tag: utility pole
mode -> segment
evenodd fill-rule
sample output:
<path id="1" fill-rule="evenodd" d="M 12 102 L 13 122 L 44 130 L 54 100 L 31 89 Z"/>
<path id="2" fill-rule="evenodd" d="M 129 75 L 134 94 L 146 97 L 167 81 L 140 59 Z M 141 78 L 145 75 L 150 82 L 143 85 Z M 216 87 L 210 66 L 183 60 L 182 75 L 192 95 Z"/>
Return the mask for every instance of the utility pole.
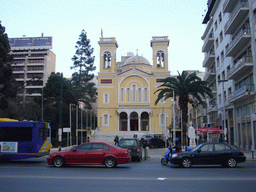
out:
<path id="1" fill-rule="evenodd" d="M 175 119 L 176 121 L 175 107 L 175 93 L 173 90 L 173 145 L 175 145 L 176 134 L 176 130 L 175 126 L 176 124 Z"/>
<path id="2" fill-rule="evenodd" d="M 227 135 L 226 120 L 226 114 L 225 103 L 224 88 L 224 83 L 228 81 L 227 79 L 222 79 L 224 80 L 219 80 L 217 81 L 222 83 L 222 87 L 223 101 L 223 124 L 224 136 L 224 140 L 226 143 L 227 139 Z"/>
<path id="3" fill-rule="evenodd" d="M 59 117 L 59 130 L 60 128 L 62 132 L 62 101 L 63 87 L 63 73 L 61 73 L 61 78 L 60 93 L 60 102 Z M 62 145 L 62 140 L 63 139 L 59 140 L 59 151 L 61 149 Z"/>

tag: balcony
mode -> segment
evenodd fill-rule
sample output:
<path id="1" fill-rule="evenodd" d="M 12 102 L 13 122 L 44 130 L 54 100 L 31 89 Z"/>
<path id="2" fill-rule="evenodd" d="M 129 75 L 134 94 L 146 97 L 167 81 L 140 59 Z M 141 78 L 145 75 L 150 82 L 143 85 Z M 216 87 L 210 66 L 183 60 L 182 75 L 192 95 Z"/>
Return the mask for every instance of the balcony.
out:
<path id="1" fill-rule="evenodd" d="M 209 69 L 207 73 L 205 75 L 203 79 L 205 80 L 203 81 L 207 81 L 210 82 L 216 78 L 216 69 Z"/>
<path id="2" fill-rule="evenodd" d="M 231 12 L 239 0 L 226 0 L 223 5 L 223 11 L 224 13 Z"/>
<path id="3" fill-rule="evenodd" d="M 215 52 L 214 51 L 211 51 L 205 56 L 205 60 L 203 62 L 203 67 L 208 67 L 209 68 L 214 61 L 215 59 Z"/>
<path id="4" fill-rule="evenodd" d="M 215 95 L 217 94 L 217 87 L 215 86 L 210 86 L 212 87 L 208 87 L 212 90 L 212 94 Z"/>
<path id="5" fill-rule="evenodd" d="M 202 52 L 208 52 L 211 48 L 214 43 L 214 37 L 213 33 L 210 33 L 206 38 L 204 42 L 204 44 L 202 48 Z"/>
<path id="6" fill-rule="evenodd" d="M 242 77 L 240 76 L 249 72 L 247 71 L 250 71 L 253 67 L 253 63 L 252 56 L 245 56 L 241 58 L 227 73 L 228 80 L 229 79 L 236 79 L 240 77 Z"/>
<path id="7" fill-rule="evenodd" d="M 209 104 L 207 111 L 208 114 L 211 113 L 217 112 L 217 105 L 215 104 Z"/>
<path id="8" fill-rule="evenodd" d="M 238 27 L 243 21 L 245 18 L 247 14 L 248 16 L 249 10 L 249 3 L 247 2 L 239 2 L 238 4 L 232 12 L 230 16 L 230 18 L 226 24 L 224 28 L 226 34 L 231 34 L 235 32 L 235 31 Z"/>
<path id="9" fill-rule="evenodd" d="M 249 85 L 242 87 L 239 89 L 235 91 L 228 96 L 228 100 L 230 103 L 234 103 L 239 102 L 243 100 L 250 99 L 248 98 L 254 97 L 255 94 L 254 89 L 254 85 Z"/>
<path id="10" fill-rule="evenodd" d="M 250 42 L 251 38 L 251 33 L 249 28 L 242 28 L 233 38 L 231 42 L 226 46 L 226 54 L 227 58 L 229 56 L 233 57 L 234 56 L 246 45 Z"/>

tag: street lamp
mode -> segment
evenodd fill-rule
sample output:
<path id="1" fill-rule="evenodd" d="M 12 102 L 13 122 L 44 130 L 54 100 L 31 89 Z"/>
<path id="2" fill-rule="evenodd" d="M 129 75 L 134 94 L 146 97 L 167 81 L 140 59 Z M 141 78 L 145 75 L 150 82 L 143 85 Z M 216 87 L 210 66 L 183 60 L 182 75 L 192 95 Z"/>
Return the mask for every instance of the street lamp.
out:
<path id="1" fill-rule="evenodd" d="M 226 114 L 225 109 L 226 111 L 225 107 L 225 103 L 224 88 L 224 83 L 228 81 L 227 79 L 222 79 L 224 80 L 218 80 L 218 82 L 222 83 L 222 87 L 223 101 L 223 123 L 224 137 L 225 143 L 227 140 L 227 134 L 226 121 L 226 117 L 225 112 Z"/>

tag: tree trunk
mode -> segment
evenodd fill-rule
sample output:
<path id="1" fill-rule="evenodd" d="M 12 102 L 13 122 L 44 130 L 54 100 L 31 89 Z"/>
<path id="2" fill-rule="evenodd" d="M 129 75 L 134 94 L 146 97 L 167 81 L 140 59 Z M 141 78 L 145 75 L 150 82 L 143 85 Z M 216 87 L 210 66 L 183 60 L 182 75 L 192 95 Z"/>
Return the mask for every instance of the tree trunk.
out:
<path id="1" fill-rule="evenodd" d="M 188 113 L 188 96 L 182 95 L 184 96 L 180 96 L 179 101 L 180 108 L 182 111 L 182 123 L 181 121 L 182 129 L 182 140 L 181 142 L 183 146 L 187 146 L 187 137 L 186 132 L 187 134 L 187 129 Z"/>

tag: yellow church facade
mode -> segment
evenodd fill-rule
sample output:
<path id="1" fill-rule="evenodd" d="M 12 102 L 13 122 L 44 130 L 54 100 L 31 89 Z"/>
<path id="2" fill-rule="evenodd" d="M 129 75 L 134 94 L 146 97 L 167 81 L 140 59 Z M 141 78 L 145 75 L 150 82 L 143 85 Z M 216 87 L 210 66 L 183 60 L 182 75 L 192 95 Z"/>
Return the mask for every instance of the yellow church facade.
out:
<path id="1" fill-rule="evenodd" d="M 95 140 L 100 141 L 112 142 L 115 136 L 124 137 L 132 137 L 135 133 L 152 134 L 150 135 L 160 134 L 166 138 L 170 136 L 169 135 L 167 127 L 171 124 L 172 117 L 171 102 L 169 99 L 165 101 L 161 100 L 156 106 L 155 103 L 158 93 L 154 94 L 165 78 L 170 76 L 170 71 L 168 71 L 168 52 L 169 40 L 167 36 L 152 37 L 150 44 L 152 48 L 152 64 L 145 58 L 143 56 L 135 55 L 132 53 L 127 53 L 127 56 L 122 56 L 120 62 L 117 62 L 116 57 L 116 53 L 118 48 L 118 44 L 115 38 L 100 38 L 99 44 L 100 48 L 100 71 L 98 74 L 98 128 L 95 132 L 94 137 Z"/>

